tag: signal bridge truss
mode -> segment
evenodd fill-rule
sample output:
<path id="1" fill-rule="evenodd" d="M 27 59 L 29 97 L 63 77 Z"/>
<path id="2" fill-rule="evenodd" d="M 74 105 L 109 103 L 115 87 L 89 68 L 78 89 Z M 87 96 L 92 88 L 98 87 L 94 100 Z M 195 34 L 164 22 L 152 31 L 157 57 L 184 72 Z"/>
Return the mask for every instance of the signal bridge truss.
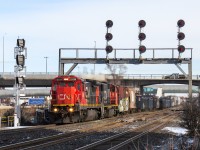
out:
<path id="1" fill-rule="evenodd" d="M 106 53 L 105 48 L 60 48 L 59 51 L 59 75 L 65 75 L 63 74 L 69 75 L 75 67 L 79 64 L 133 64 L 137 65 L 142 64 L 173 64 L 177 66 L 179 70 L 183 73 L 188 80 L 188 88 L 189 96 L 191 99 L 192 95 L 192 48 L 186 48 L 184 53 L 179 53 L 177 49 L 178 48 L 148 48 L 145 53 L 140 54 L 138 48 L 121 48 L 113 49 L 113 52 L 108 55 L 108 58 Z M 188 65 L 188 73 L 185 73 L 182 68 L 181 70 L 180 64 L 184 64 Z M 65 72 L 64 67 L 65 69 L 65 64 L 72 64 L 71 68 L 69 68 L 69 70 Z"/>

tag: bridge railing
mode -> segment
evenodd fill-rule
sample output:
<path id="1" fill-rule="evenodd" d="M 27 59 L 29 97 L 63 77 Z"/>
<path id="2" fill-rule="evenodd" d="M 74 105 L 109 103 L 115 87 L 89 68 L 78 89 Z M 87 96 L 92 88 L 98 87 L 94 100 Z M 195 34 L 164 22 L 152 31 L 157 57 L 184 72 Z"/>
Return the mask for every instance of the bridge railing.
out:
<path id="1" fill-rule="evenodd" d="M 170 74 L 122 74 L 124 75 L 120 75 L 119 78 L 120 79 L 168 79 L 164 77 L 166 77 L 172 75 Z M 200 75 L 193 75 L 192 78 L 194 80 L 200 80 Z M 113 75 L 109 74 L 106 74 L 106 78 L 111 79 L 109 78 L 113 78 Z"/>
<path id="2" fill-rule="evenodd" d="M 172 75 L 170 74 L 122 74 L 124 75 L 120 75 L 120 79 L 165 79 L 165 77 Z M 36 78 L 52 78 L 57 76 L 58 74 L 58 72 L 46 72 L 48 73 L 44 72 L 27 72 L 26 75 L 27 77 Z M 5 73 L 0 72 L 0 77 L 4 77 L 2 76 L 9 77 L 14 77 L 14 72 L 3 72 Z M 194 80 L 200 80 L 200 75 L 193 75 L 192 78 Z M 106 74 L 101 76 L 104 76 L 109 79 L 112 78 L 113 78 L 111 74 Z M 75 75 L 78 75 L 78 73 L 75 73 Z M 97 74 L 96 74 L 92 76 L 97 76 Z"/>

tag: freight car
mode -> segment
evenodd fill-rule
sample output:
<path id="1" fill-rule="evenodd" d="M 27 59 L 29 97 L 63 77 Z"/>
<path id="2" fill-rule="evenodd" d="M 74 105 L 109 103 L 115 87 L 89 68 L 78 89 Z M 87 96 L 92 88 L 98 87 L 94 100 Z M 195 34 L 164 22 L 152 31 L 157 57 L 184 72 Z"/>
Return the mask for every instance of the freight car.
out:
<path id="1" fill-rule="evenodd" d="M 136 107 L 138 112 L 143 111 L 149 111 L 159 109 L 163 109 L 173 107 L 180 105 L 180 98 L 176 96 L 164 96 L 159 98 L 153 95 L 137 95 L 136 98 Z"/>
<path id="2" fill-rule="evenodd" d="M 143 111 L 151 111 L 159 108 L 160 106 L 160 105 L 159 101 L 157 97 L 153 95 L 137 95 L 136 98 L 136 107 L 138 112 Z"/>
<path id="3" fill-rule="evenodd" d="M 135 101 L 134 97 L 135 97 L 133 90 L 123 87 L 116 86 L 108 83 L 91 80 L 85 80 L 80 78 L 76 76 L 71 75 L 69 76 L 59 76 L 53 79 L 52 81 L 51 94 L 52 98 L 51 103 L 51 110 L 49 113 L 49 121 L 56 123 L 66 123 L 75 122 L 86 121 L 103 118 L 107 117 L 111 117 L 117 115 L 117 114 L 131 111 L 132 112 L 135 106 L 134 105 Z"/>

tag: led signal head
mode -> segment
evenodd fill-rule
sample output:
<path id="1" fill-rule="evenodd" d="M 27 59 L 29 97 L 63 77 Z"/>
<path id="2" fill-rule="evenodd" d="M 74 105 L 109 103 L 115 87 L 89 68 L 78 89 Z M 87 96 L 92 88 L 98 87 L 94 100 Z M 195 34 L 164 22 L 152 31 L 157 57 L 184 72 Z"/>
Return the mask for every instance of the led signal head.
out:
<path id="1" fill-rule="evenodd" d="M 139 27 L 142 28 L 146 26 L 146 22 L 144 20 L 140 20 L 138 23 Z"/>
<path id="2" fill-rule="evenodd" d="M 185 24 L 184 20 L 180 19 L 177 23 L 178 27 L 180 28 L 184 26 Z"/>
<path id="3" fill-rule="evenodd" d="M 144 45 L 140 45 L 142 46 L 139 46 L 139 50 L 140 54 L 146 52 L 146 47 Z"/>
<path id="4" fill-rule="evenodd" d="M 17 46 L 23 48 L 25 47 L 25 40 L 23 39 L 17 39 Z"/>
<path id="5" fill-rule="evenodd" d="M 106 46 L 106 51 L 107 53 L 111 53 L 113 51 L 113 47 L 109 45 Z"/>
<path id="6" fill-rule="evenodd" d="M 106 27 L 109 28 L 113 26 L 113 24 L 112 20 L 107 20 L 106 23 Z"/>
<path id="7" fill-rule="evenodd" d="M 25 61 L 25 56 L 23 55 L 17 55 L 16 57 L 16 61 L 17 65 L 21 65 L 23 67 L 25 62 L 24 59 Z"/>
<path id="8" fill-rule="evenodd" d="M 178 48 L 179 53 L 183 53 L 185 51 L 185 47 L 183 45 L 179 45 Z"/>

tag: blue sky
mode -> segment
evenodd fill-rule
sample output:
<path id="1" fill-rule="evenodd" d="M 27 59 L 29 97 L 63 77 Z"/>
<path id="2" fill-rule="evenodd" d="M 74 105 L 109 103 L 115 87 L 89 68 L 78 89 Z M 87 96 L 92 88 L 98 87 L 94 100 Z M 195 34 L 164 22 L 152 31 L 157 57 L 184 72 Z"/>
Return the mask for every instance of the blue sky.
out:
<path id="1" fill-rule="evenodd" d="M 111 19 L 114 23 L 112 30 L 113 38 L 111 45 L 115 48 L 137 48 L 139 44 L 138 37 L 138 21 L 144 19 L 147 24 L 144 30 L 147 36 L 146 40 L 142 43 L 148 48 L 152 48 L 161 47 L 166 48 L 177 47 L 177 28 L 176 24 L 179 19 L 184 19 L 186 23 L 182 30 L 187 37 L 181 42 L 185 47 L 194 48 L 193 53 L 193 74 L 200 74 L 199 64 L 200 60 L 200 39 L 199 41 L 200 32 L 199 28 L 200 24 L 199 16 L 200 12 L 198 0 L 169 0 L 165 1 L 157 0 L 102 0 L 97 1 L 87 0 L 20 0 L 16 1 L 12 0 L 0 0 L 0 72 L 2 72 L 3 58 L 2 54 L 3 52 L 3 42 L 1 42 L 4 35 L 5 55 L 5 59 L 4 64 L 5 68 L 5 72 L 13 72 L 15 63 L 14 56 L 14 48 L 16 45 L 16 40 L 18 37 L 26 39 L 26 46 L 28 50 L 28 57 L 26 61 L 27 71 L 30 72 L 45 72 L 45 56 L 49 57 L 48 60 L 48 72 L 54 72 L 58 71 L 58 48 L 93 48 L 95 40 L 97 48 L 104 48 L 106 43 L 105 38 L 104 39 L 106 30 L 105 25 L 106 20 Z M 169 73 L 179 72 L 175 65 L 128 65 L 128 73 L 136 74 L 143 73 L 157 74 L 160 73 Z M 96 73 L 101 72 L 102 74 L 105 70 L 105 65 L 96 65 Z M 88 73 L 93 66 L 94 65 L 80 65 L 79 69 L 82 70 L 83 66 L 88 66 Z M 187 72 L 187 65 L 182 65 L 183 69 Z"/>

